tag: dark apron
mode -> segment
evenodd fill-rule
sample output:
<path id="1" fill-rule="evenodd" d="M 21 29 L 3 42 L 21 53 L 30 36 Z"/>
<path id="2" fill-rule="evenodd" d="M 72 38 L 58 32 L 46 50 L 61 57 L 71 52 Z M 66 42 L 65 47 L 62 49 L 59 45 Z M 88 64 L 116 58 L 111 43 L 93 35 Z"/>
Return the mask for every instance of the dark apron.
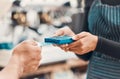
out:
<path id="1" fill-rule="evenodd" d="M 92 5 L 90 10 L 88 20 L 89 30 L 91 33 L 96 35 L 99 36 L 112 40 L 118 42 L 120 42 L 120 5 L 115 6 L 111 6 L 106 4 L 102 4 L 100 0 L 95 0 Z M 87 79 L 120 79 L 120 60 L 109 56 L 104 54 L 100 52 L 96 52 L 94 51 L 89 64 L 87 74 Z M 113 53 L 115 53 L 114 51 Z"/>

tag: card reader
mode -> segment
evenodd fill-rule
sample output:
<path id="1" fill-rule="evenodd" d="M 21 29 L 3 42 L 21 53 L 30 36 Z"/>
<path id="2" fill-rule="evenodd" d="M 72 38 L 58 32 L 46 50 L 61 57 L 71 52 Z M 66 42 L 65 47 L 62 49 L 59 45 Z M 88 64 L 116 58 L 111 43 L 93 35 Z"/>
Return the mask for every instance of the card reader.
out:
<path id="1" fill-rule="evenodd" d="M 69 44 L 73 42 L 74 42 L 74 41 L 71 36 L 65 35 L 63 36 L 57 36 L 49 37 L 44 39 L 45 43 L 49 43 L 61 45 L 59 44 Z"/>

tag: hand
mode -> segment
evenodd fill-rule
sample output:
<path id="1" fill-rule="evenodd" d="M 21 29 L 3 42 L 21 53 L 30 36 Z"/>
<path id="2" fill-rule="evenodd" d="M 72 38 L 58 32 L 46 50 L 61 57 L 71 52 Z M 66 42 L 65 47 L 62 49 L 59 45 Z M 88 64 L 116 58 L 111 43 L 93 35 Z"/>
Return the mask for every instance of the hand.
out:
<path id="1" fill-rule="evenodd" d="M 37 69 L 39 65 L 39 62 L 41 58 L 40 54 L 41 50 L 41 48 L 37 46 L 37 43 L 36 42 L 31 40 L 32 41 L 28 40 L 30 41 L 25 41 L 21 43 L 14 48 L 13 53 L 8 63 L 4 69 L 0 72 L 0 79 L 19 79 L 22 74 L 26 72 L 31 72 Z"/>
<path id="2" fill-rule="evenodd" d="M 76 40 L 76 41 L 68 45 L 65 45 L 61 46 L 62 49 L 66 51 L 71 51 L 77 53 L 75 54 L 80 54 L 81 55 L 87 53 L 91 51 L 94 51 L 96 47 L 98 39 L 98 37 L 87 32 L 82 32 L 78 34 L 72 37 L 74 38 L 72 39 Z"/>
<path id="3" fill-rule="evenodd" d="M 29 72 L 33 72 L 34 71 L 38 68 L 41 57 L 41 53 L 40 55 L 41 51 L 41 50 L 40 46 L 39 48 L 36 42 L 32 40 L 29 40 L 25 41 L 16 46 L 13 51 L 13 55 L 18 57 L 20 61 L 22 64 L 23 68 L 23 72 L 25 73 Z"/>
<path id="4" fill-rule="evenodd" d="M 62 28 L 56 31 L 54 35 L 55 36 L 64 36 L 62 35 L 74 36 L 75 34 L 69 27 L 66 27 Z M 62 50 L 62 47 L 66 46 L 64 45 L 55 45 L 54 43 L 54 46 L 57 46 L 61 48 Z"/>
<path id="5" fill-rule="evenodd" d="M 68 27 L 63 27 L 65 28 L 62 28 L 56 31 L 54 35 L 54 36 L 58 36 L 67 35 L 72 36 L 76 34 Z"/>

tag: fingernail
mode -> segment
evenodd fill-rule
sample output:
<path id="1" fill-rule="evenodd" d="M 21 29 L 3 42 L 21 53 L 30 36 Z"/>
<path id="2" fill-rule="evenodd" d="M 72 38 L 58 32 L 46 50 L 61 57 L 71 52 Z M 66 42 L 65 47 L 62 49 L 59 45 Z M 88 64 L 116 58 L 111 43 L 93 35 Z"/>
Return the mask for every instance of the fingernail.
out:
<path id="1" fill-rule="evenodd" d="M 76 37 L 74 36 L 71 38 L 74 40 L 76 40 Z"/>

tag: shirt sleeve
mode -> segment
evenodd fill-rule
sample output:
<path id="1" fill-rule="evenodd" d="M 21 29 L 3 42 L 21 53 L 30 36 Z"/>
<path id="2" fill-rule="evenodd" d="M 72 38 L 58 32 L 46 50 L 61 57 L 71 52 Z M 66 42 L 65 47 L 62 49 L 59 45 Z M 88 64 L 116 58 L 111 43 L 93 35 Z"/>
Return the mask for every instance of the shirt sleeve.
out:
<path id="1" fill-rule="evenodd" d="M 93 53 L 94 52 L 90 52 L 82 55 L 76 54 L 77 56 L 78 57 L 83 60 L 85 61 L 89 61 L 89 60 L 91 57 Z"/>
<path id="2" fill-rule="evenodd" d="M 98 37 L 98 41 L 97 46 L 95 50 L 96 51 L 102 53 L 103 53 L 112 57 L 120 59 L 120 43 L 107 39 L 102 37 Z"/>

